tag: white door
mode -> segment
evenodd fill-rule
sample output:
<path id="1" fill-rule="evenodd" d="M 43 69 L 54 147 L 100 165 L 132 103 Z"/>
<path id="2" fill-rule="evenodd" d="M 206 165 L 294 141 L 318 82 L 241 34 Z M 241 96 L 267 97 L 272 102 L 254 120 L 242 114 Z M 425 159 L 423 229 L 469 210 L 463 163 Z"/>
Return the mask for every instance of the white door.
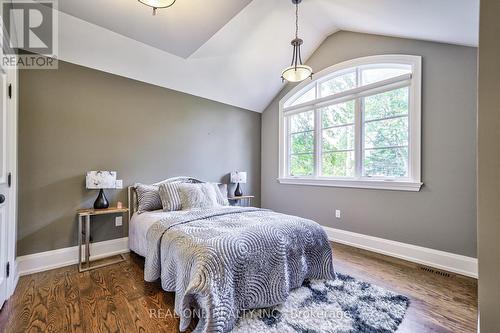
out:
<path id="1" fill-rule="evenodd" d="M 8 162 L 7 141 L 7 103 L 8 95 L 7 76 L 5 72 L 0 69 L 0 309 L 8 296 L 8 267 L 9 239 L 8 234 L 11 230 L 8 228 L 9 218 L 9 211 L 8 207 L 9 193 L 9 185 L 10 181 L 7 169 Z"/>

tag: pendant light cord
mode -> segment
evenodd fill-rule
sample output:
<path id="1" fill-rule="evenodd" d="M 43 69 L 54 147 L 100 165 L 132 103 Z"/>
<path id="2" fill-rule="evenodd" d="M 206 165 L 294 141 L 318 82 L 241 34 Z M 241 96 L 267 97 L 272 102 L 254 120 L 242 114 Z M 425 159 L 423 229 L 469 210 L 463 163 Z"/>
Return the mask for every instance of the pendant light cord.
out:
<path id="1" fill-rule="evenodd" d="M 299 5 L 297 1 L 296 6 L 296 33 L 295 38 L 298 38 L 299 26 L 299 22 L 298 24 L 299 18 Z"/>
<path id="2" fill-rule="evenodd" d="M 292 59 L 291 63 L 290 68 L 285 69 L 282 74 L 281 78 L 283 82 L 286 80 L 290 82 L 296 82 L 301 81 L 304 79 L 297 80 L 293 79 L 285 78 L 285 73 L 289 71 L 290 69 L 294 69 L 297 76 L 299 64 L 302 71 L 308 71 L 310 75 L 309 76 L 312 80 L 312 74 L 313 76 L 312 69 L 308 66 L 304 66 L 302 60 L 301 51 L 301 47 L 303 40 L 299 38 L 299 4 L 302 0 L 291 0 L 296 5 L 295 14 L 295 39 L 291 43 L 293 47 Z"/>

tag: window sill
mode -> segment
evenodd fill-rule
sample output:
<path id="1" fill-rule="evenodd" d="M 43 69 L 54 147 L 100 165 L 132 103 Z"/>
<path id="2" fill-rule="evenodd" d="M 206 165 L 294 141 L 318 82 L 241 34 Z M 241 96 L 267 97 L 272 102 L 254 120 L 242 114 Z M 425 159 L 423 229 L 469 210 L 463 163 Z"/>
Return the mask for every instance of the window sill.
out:
<path id="1" fill-rule="evenodd" d="M 278 182 L 282 184 L 300 185 L 317 186 L 342 187 L 349 188 L 371 189 L 390 190 L 418 192 L 423 184 L 422 182 L 404 181 L 374 180 L 353 180 L 331 179 L 309 178 L 277 178 Z"/>

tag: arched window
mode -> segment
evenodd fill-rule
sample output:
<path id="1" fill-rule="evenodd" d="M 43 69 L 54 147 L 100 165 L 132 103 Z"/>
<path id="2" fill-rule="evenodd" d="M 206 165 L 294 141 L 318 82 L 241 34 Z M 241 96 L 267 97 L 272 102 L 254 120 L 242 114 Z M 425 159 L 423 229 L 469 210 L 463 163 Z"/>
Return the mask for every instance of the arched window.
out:
<path id="1" fill-rule="evenodd" d="M 418 191 L 422 185 L 420 177 L 421 81 L 421 57 L 405 55 L 381 55 L 355 59 L 335 65 L 315 75 L 315 81 L 304 81 L 287 94 L 280 102 L 280 138 L 279 179 L 280 183 L 332 186 L 407 190 Z"/>

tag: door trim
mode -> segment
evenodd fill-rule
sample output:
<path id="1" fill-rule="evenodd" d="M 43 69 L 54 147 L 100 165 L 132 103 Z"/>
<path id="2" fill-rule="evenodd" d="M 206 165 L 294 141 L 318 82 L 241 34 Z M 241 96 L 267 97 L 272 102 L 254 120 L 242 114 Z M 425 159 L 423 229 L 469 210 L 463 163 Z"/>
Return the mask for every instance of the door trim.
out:
<path id="1" fill-rule="evenodd" d="M 7 259 L 10 264 L 10 274 L 7 280 L 7 299 L 14 293 L 19 277 L 16 262 L 17 225 L 17 218 L 18 214 L 17 203 L 18 169 L 18 142 L 17 138 L 18 128 L 18 85 L 19 73 L 17 69 L 7 69 L 6 90 L 11 83 L 12 87 L 12 96 L 10 99 L 6 93 L 7 99 L 7 144 L 8 163 L 6 167 L 6 175 L 12 173 L 11 184 L 8 193 L 8 198 L 7 202 L 8 206 L 7 231 L 7 245 L 8 243 Z"/>
<path id="2" fill-rule="evenodd" d="M 7 162 L 5 166 L 5 178 L 11 172 L 11 183 L 6 193 L 7 199 L 6 207 L 8 214 L 6 218 L 7 246 L 7 261 L 10 266 L 10 273 L 7 279 L 7 300 L 11 297 L 15 290 L 19 278 L 18 273 L 16 260 L 17 226 L 18 209 L 17 198 L 18 176 L 18 117 L 19 101 L 18 97 L 19 87 L 19 73 L 18 68 L 7 67 L 0 70 L 6 74 L 5 91 L 1 92 L 5 96 L 7 120 L 6 131 L 6 150 Z M 10 48 L 10 43 L 6 42 L 11 40 L 11 37 L 4 26 L 2 30 L 3 40 L 3 48 Z M 6 92 L 11 84 L 11 96 Z M 5 274 L 6 267 L 0 267 L 0 270 Z M 0 47 L 0 55 L 3 55 L 4 50 Z"/>

